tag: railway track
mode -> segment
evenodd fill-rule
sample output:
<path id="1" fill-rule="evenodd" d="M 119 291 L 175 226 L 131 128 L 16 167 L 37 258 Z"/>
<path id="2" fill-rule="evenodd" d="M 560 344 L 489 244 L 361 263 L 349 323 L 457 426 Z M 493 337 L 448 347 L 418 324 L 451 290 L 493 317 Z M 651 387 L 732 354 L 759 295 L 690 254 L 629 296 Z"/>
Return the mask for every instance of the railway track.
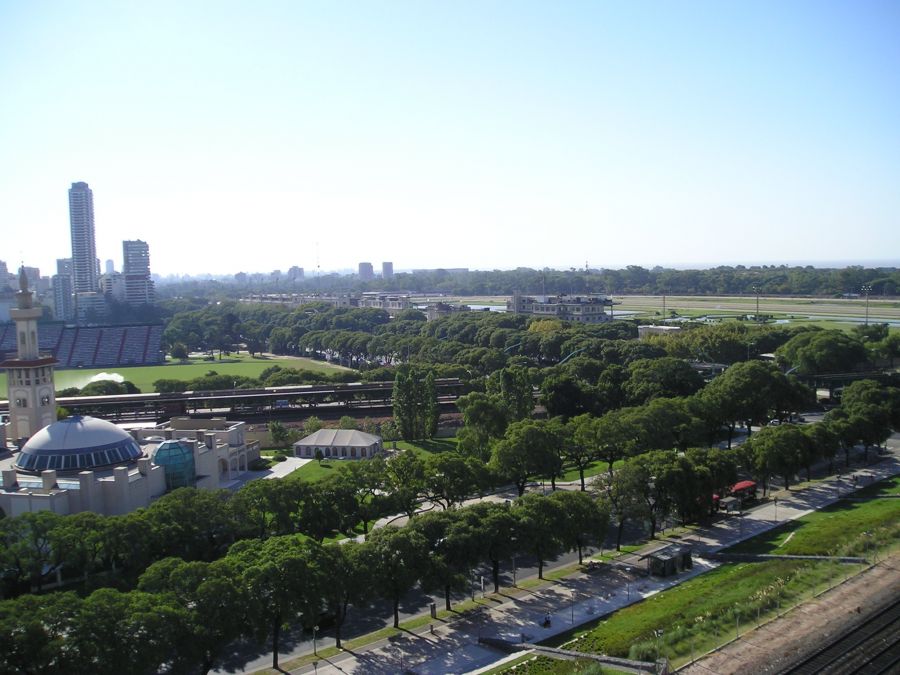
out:
<path id="1" fill-rule="evenodd" d="M 809 655 L 803 660 L 787 669 L 780 671 L 781 675 L 850 675 L 863 672 L 867 675 L 878 675 L 882 673 L 896 673 L 900 667 L 900 599 L 895 599 L 892 603 L 864 621 L 839 638 Z"/>

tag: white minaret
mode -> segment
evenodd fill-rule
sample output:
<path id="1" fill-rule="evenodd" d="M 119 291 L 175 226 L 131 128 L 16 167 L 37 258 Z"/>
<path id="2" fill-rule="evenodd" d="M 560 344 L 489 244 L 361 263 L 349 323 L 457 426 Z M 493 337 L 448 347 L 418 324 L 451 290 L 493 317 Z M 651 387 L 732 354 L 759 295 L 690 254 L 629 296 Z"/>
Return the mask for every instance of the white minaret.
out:
<path id="1" fill-rule="evenodd" d="M 19 290 L 17 294 L 17 309 L 11 309 L 10 314 L 16 325 L 17 339 L 17 358 L 4 360 L 0 365 L 7 370 L 10 425 L 7 436 L 13 441 L 29 438 L 40 429 L 56 421 L 56 409 L 54 379 L 54 367 L 57 362 L 51 355 L 39 354 L 37 323 L 43 312 L 42 308 L 33 306 L 32 293 L 28 289 L 28 283 L 23 266 L 19 273 Z"/>

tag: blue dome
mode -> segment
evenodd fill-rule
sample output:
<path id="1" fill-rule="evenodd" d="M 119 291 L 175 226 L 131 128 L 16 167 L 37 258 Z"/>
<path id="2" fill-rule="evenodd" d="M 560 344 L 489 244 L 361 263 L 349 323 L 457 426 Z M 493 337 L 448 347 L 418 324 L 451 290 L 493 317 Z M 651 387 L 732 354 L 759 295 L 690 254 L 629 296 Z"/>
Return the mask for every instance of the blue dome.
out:
<path id="1" fill-rule="evenodd" d="M 194 485 L 195 475 L 195 466 L 193 453 L 190 447 L 175 440 L 167 440 L 159 444 L 151 456 L 152 464 L 164 467 L 167 490 Z"/>
<path id="2" fill-rule="evenodd" d="M 112 466 L 133 461 L 142 456 L 141 447 L 126 431 L 107 421 L 91 417 L 73 416 L 49 425 L 40 430 L 26 442 L 14 463 L 15 469 L 36 474 L 48 469 L 64 472 L 74 472 Z"/>

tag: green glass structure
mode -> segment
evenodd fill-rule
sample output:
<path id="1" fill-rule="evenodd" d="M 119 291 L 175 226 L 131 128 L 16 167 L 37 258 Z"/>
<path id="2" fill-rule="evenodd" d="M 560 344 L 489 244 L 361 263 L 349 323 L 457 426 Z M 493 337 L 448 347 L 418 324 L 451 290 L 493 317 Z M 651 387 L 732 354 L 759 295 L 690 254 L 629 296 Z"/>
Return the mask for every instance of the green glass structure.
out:
<path id="1" fill-rule="evenodd" d="M 153 463 L 164 468 L 166 485 L 168 491 L 181 487 L 193 486 L 195 478 L 195 466 L 193 454 L 190 447 L 175 440 L 166 440 L 157 447 L 152 458 Z"/>

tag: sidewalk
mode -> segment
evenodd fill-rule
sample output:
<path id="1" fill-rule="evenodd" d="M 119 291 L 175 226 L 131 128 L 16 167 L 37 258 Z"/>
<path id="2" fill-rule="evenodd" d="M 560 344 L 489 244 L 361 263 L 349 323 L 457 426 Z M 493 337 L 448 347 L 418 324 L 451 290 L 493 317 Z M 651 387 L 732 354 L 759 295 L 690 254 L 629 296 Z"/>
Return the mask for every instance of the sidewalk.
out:
<path id="1" fill-rule="evenodd" d="M 897 456 L 900 436 L 895 435 L 888 443 L 891 454 L 875 465 L 858 469 L 855 473 L 862 477 L 856 487 L 849 476 L 828 478 L 801 489 L 779 492 L 777 503 L 768 502 L 743 514 L 692 532 L 678 542 L 691 544 L 695 550 L 694 568 L 673 578 L 663 579 L 643 576 L 643 571 L 633 565 L 605 565 L 597 572 L 578 572 L 551 585 L 536 590 L 504 589 L 499 596 L 487 596 L 498 604 L 485 610 L 469 614 L 449 622 L 435 621 L 433 634 L 428 627 L 374 643 L 355 652 L 344 652 L 337 656 L 295 669 L 289 672 L 331 675 L 352 673 L 442 675 L 453 673 L 475 673 L 492 667 L 505 658 L 500 652 L 478 644 L 479 637 L 488 636 L 513 641 L 539 642 L 650 596 L 715 567 L 717 563 L 703 558 L 704 554 L 711 553 L 833 503 L 857 487 L 900 473 L 900 461 Z M 551 620 L 550 628 L 540 626 L 547 614 Z M 656 540 L 644 548 L 657 548 L 662 540 Z"/>

